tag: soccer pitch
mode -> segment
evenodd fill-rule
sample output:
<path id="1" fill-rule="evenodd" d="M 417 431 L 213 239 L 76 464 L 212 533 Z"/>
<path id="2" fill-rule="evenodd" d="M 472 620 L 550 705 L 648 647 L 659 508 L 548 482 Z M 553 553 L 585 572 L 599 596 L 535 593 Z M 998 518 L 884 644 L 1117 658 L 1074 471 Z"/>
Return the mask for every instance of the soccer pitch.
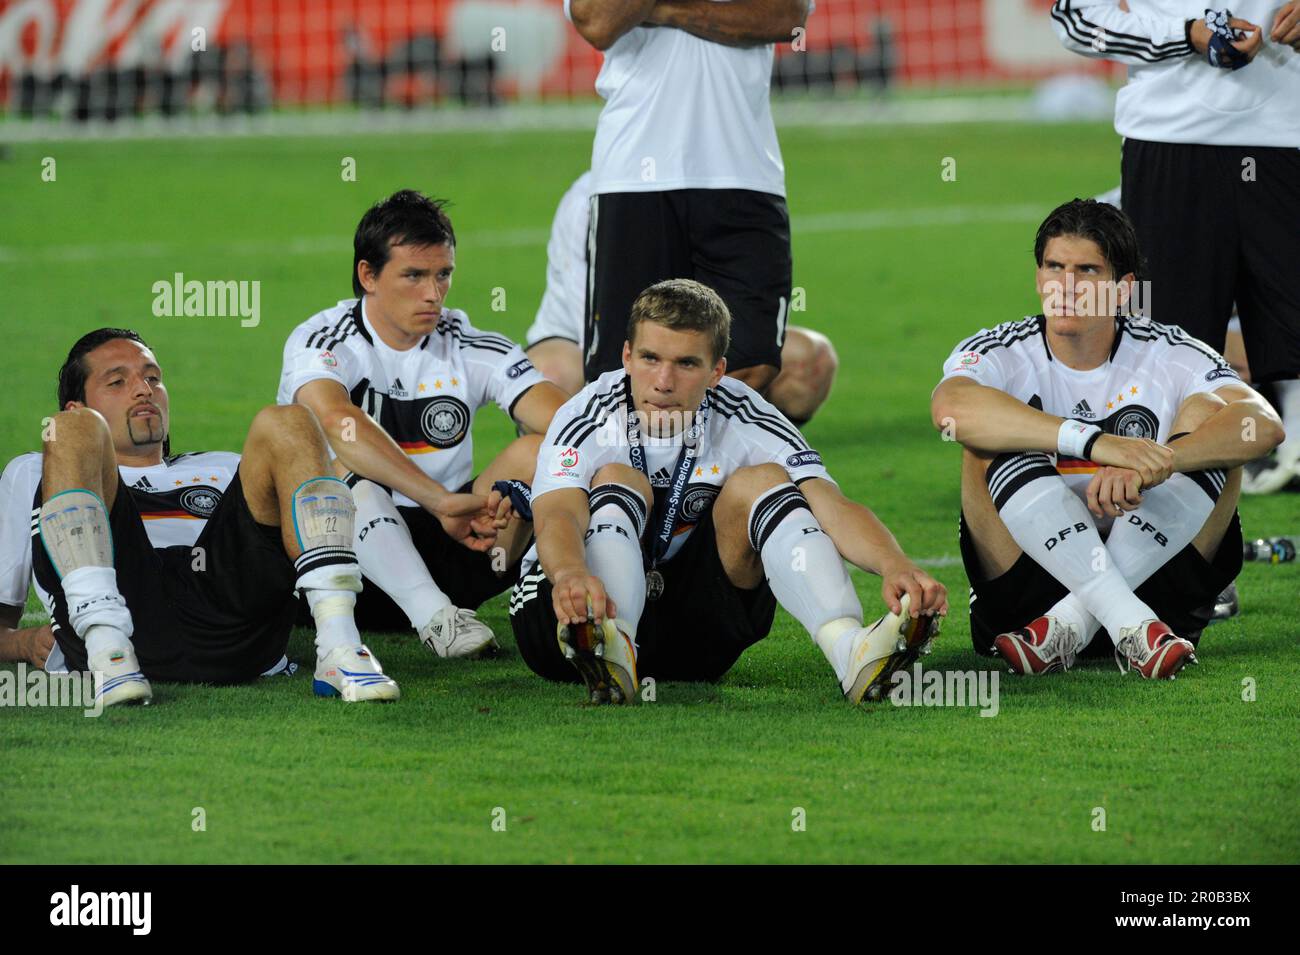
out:
<path id="1" fill-rule="evenodd" d="M 78 709 L 0 709 L 0 863 L 221 862 L 864 862 L 1293 863 L 1300 859 L 1300 768 L 1294 752 L 1300 693 L 1294 670 L 1300 566 L 1246 566 L 1240 580 L 1243 615 L 1206 631 L 1196 666 L 1172 683 L 1147 683 L 1105 661 L 1037 681 L 1001 676 L 996 716 L 982 717 L 978 707 L 848 707 L 820 651 L 782 610 L 773 631 L 717 685 L 660 684 L 655 702 L 628 709 L 585 707 L 579 687 L 547 684 L 527 670 L 514 649 L 503 594 L 482 611 L 506 650 L 484 662 L 435 660 L 410 633 L 367 636 L 404 695 L 395 706 L 349 706 L 311 696 L 310 664 L 293 676 L 231 689 L 155 684 L 155 705 L 86 719 Z M 0 406 L 0 456 L 38 449 L 42 417 L 54 413 L 56 370 L 76 337 L 103 324 L 136 328 L 159 354 L 171 395 L 173 450 L 238 449 L 254 411 L 273 401 L 286 334 L 313 312 L 350 295 L 351 231 L 369 203 L 404 186 L 449 198 L 459 244 L 450 306 L 465 309 L 476 326 L 522 338 L 544 289 L 546 236 L 556 201 L 589 160 L 590 133 L 437 133 L 316 139 L 202 139 L 11 146 L 0 157 L 0 314 L 7 398 Z M 790 318 L 831 335 L 842 364 L 831 400 L 804 431 L 848 494 L 872 506 L 908 552 L 948 586 L 953 608 L 927 669 L 1002 670 L 971 650 L 957 532 L 959 450 L 931 429 L 927 399 L 953 344 L 978 329 L 1040 310 L 1032 291 L 1032 231 L 1055 204 L 1117 185 L 1120 143 L 1109 125 L 950 125 L 782 130 L 793 226 L 794 278 L 807 307 Z M 260 281 L 259 324 L 242 328 L 239 318 L 154 317 L 153 284 L 186 279 Z M 1246 537 L 1300 532 L 1295 495 L 1245 499 L 1241 517 Z M 514 433 L 504 415 L 485 407 L 474 434 L 479 466 Z M 854 573 L 869 619 L 882 613 L 878 579 Z M 289 655 L 308 664 L 312 638 L 299 630 Z M 344 181 L 345 160 L 355 159 L 356 181 Z"/>

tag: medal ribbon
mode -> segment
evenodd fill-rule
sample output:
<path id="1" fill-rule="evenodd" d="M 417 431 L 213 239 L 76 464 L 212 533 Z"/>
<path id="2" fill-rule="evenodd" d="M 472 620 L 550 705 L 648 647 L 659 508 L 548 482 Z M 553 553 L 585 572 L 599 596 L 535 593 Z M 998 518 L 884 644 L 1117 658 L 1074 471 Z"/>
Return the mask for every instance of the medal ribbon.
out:
<path id="1" fill-rule="evenodd" d="M 681 512 L 685 488 L 698 453 L 698 447 L 702 440 L 709 410 L 709 398 L 708 393 L 694 415 L 691 428 L 683 434 L 683 446 L 678 458 L 669 490 L 660 513 L 659 528 L 649 542 L 649 555 L 651 567 L 655 567 L 670 547 L 674 530 Z M 638 415 L 634 407 L 629 378 L 624 378 L 629 452 L 632 464 L 649 479 L 648 463 L 641 441 Z"/>

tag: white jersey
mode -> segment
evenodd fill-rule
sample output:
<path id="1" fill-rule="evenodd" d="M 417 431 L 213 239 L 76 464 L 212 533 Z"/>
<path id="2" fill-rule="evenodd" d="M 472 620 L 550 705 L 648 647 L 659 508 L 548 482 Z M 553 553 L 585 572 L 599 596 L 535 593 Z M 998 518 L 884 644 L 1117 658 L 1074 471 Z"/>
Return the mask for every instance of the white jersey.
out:
<path id="1" fill-rule="evenodd" d="M 537 314 L 525 337 L 526 347 L 530 348 L 541 341 L 558 338 L 582 345 L 587 276 L 587 248 L 590 213 L 592 174 L 587 170 L 574 182 L 562 197 L 555 213 L 547 246 L 547 285 Z"/>
<path id="2" fill-rule="evenodd" d="M 231 452 L 200 452 L 174 455 L 151 467 L 119 467 L 120 476 L 128 488 L 153 548 L 193 547 L 236 474 L 241 456 Z M 40 546 L 38 526 L 39 509 L 34 500 L 41 481 L 43 454 L 33 452 L 13 458 L 0 477 L 0 604 L 23 607 L 31 583 L 49 614 L 53 610 L 50 597 L 33 577 L 33 546 Z M 56 670 L 60 667 L 53 660 L 46 669 Z"/>
<path id="3" fill-rule="evenodd" d="M 476 410 L 493 401 L 508 415 L 527 389 L 545 380 L 515 343 L 504 336 L 475 329 L 462 311 L 444 309 L 433 333 L 403 352 L 386 346 L 366 317 L 363 300 L 349 299 L 314 316 L 294 329 L 285 345 L 277 403 L 291 405 L 300 387 L 316 379 L 336 380 L 346 389 L 353 404 L 372 416 L 428 477 L 454 492 L 469 482 L 473 473 L 471 425 Z M 413 506 L 417 503 L 395 491 L 392 496 L 398 505 Z"/>
<path id="4" fill-rule="evenodd" d="M 1046 339 L 1046 319 L 1041 315 L 988 328 L 958 344 L 944 364 L 943 381 L 960 376 L 1002 391 L 1045 413 L 1100 426 L 1105 433 L 1125 437 L 1145 437 L 1164 444 L 1177 412 L 1188 398 L 1241 381 L 1228 363 L 1216 352 L 1178 327 L 1129 318 L 1117 319 L 1117 334 L 1109 359 L 1096 369 L 1074 370 L 1052 356 Z M 1097 465 L 1089 461 L 1057 456 L 1057 468 L 1073 490 L 1082 497 Z"/>
<path id="5" fill-rule="evenodd" d="M 1118 0 L 1057 0 L 1051 11 L 1052 23 L 1064 47 L 1086 56 L 1115 60 L 1128 65 L 1128 81 L 1117 93 L 1114 128 L 1123 137 L 1156 142 L 1219 145 L 1300 147 L 1300 53 L 1267 39 L 1281 0 L 1235 0 L 1231 3 L 1208 4 L 1203 0 L 1129 0 L 1125 11 Z M 1263 46 L 1249 65 L 1234 71 L 1212 67 L 1186 40 L 1185 21 L 1203 18 L 1207 6 L 1231 9 L 1233 15 L 1263 27 Z"/>
<path id="6" fill-rule="evenodd" d="M 607 102 L 599 117 L 592 153 L 593 189 L 596 194 L 677 190 L 689 188 L 744 189 L 785 196 L 784 167 L 770 108 L 770 80 L 774 59 L 773 44 L 735 47 L 705 40 L 677 28 L 636 26 L 604 51 L 604 61 L 596 81 L 596 92 Z M 569 0 L 565 0 L 565 16 L 572 20 Z"/>
<path id="7" fill-rule="evenodd" d="M 772 462 L 784 468 L 796 484 L 814 478 L 832 480 L 818 453 L 809 446 L 795 426 L 756 392 L 738 380 L 724 377 L 708 394 L 707 421 L 683 495 L 680 515 L 665 560 L 674 558 L 696 526 L 710 510 L 725 480 L 739 468 Z M 606 464 L 617 463 L 632 466 L 627 430 L 626 371 L 615 370 L 603 374 L 558 409 L 541 447 L 532 486 L 532 499 L 564 487 L 589 490 L 594 474 Z M 683 434 L 667 437 L 641 436 L 650 482 L 660 505 L 671 484 L 682 448 Z M 658 508 L 651 514 L 649 533 L 657 533 Z M 527 567 L 536 562 L 535 546 L 524 561 Z"/>

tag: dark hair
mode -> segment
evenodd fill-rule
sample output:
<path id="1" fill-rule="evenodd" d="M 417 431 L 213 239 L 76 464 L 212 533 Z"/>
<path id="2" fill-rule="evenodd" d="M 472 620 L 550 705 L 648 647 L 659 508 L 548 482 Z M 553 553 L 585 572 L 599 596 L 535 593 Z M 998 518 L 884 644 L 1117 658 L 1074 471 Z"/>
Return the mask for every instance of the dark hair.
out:
<path id="1" fill-rule="evenodd" d="M 1136 280 L 1143 277 L 1144 266 L 1135 229 L 1130 219 L 1117 207 L 1092 199 L 1075 198 L 1053 210 L 1039 227 L 1035 240 L 1034 253 L 1036 264 L 1042 266 L 1045 247 L 1049 239 L 1061 236 L 1075 236 L 1091 240 L 1097 244 L 1113 272 L 1115 281 L 1132 272 Z"/>
<path id="2" fill-rule="evenodd" d="M 130 329 L 105 327 L 83 335 L 71 348 L 58 376 L 58 410 L 63 411 L 69 401 L 86 402 L 85 384 L 89 373 L 85 358 L 88 353 L 113 340 L 124 339 L 134 341 L 145 347 L 150 347 L 138 333 Z M 163 451 L 164 456 L 170 456 L 170 434 L 164 438 Z"/>
<path id="3" fill-rule="evenodd" d="M 633 343 L 637 328 L 641 322 L 651 322 L 674 330 L 697 331 L 704 332 L 710 339 L 713 362 L 726 355 L 729 345 L 730 313 L 720 296 L 712 289 L 696 281 L 688 279 L 670 279 L 655 284 L 643 291 L 632 304 L 627 327 L 627 340 Z"/>
<path id="4" fill-rule="evenodd" d="M 364 214 L 354 234 L 354 260 L 352 270 L 352 287 L 357 298 L 363 297 L 364 291 L 358 276 L 358 265 L 365 260 L 374 272 L 380 273 L 389 259 L 391 247 L 399 245 L 432 246 L 446 243 L 455 246 L 455 237 L 452 225 L 444 210 L 448 203 L 444 200 L 433 200 L 414 190 L 404 189 L 374 204 Z"/>

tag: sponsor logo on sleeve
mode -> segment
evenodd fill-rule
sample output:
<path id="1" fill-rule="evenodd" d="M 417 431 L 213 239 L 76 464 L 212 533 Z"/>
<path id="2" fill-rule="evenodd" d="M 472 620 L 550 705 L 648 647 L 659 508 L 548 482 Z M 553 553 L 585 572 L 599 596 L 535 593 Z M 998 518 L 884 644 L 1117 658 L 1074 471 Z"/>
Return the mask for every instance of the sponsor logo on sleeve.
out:
<path id="1" fill-rule="evenodd" d="M 973 366 L 979 363 L 980 359 L 980 355 L 976 352 L 971 351 L 963 354 L 959 357 L 958 362 L 960 366 L 967 367 Z"/>
<path id="2" fill-rule="evenodd" d="M 330 351 L 326 350 L 318 354 L 318 361 L 324 366 L 328 368 L 337 368 L 338 364 L 338 358 Z"/>
<path id="3" fill-rule="evenodd" d="M 1205 381 L 1213 381 L 1222 378 L 1233 378 L 1235 379 L 1239 377 L 1235 371 L 1229 367 L 1220 367 L 1211 370 L 1205 374 Z"/>
<path id="4" fill-rule="evenodd" d="M 786 461 L 787 468 L 794 468 L 810 466 L 823 466 L 823 462 L 819 453 L 814 450 L 806 450 L 789 456 Z"/>
<path id="5" fill-rule="evenodd" d="M 517 362 L 508 369 L 506 373 L 507 377 L 511 379 L 516 379 L 525 373 L 534 369 L 534 366 L 530 360 L 526 358 Z"/>

